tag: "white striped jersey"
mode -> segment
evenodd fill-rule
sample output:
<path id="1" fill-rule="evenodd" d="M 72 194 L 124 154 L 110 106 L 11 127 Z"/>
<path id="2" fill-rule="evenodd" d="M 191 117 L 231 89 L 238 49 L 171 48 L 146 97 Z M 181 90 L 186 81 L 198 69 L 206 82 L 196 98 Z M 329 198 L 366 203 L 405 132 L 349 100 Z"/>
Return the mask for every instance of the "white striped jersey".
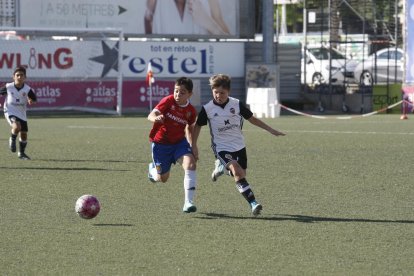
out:
<path id="1" fill-rule="evenodd" d="M 211 140 L 212 148 L 215 153 L 222 151 L 236 152 L 246 147 L 242 130 L 244 119 L 250 119 L 253 114 L 244 104 L 237 99 L 230 96 L 226 104 L 220 105 L 212 100 L 203 106 L 197 118 L 197 124 L 201 126 L 208 124 L 210 129 Z"/>
<path id="2" fill-rule="evenodd" d="M 26 113 L 28 100 L 30 93 L 30 97 L 36 99 L 35 95 L 31 87 L 26 84 L 21 88 L 17 89 L 14 84 L 14 82 L 10 82 L 12 83 L 7 83 L 5 87 L 6 91 L 2 90 L 3 94 L 7 93 L 6 98 L 4 104 L 4 113 L 7 113 L 8 116 L 13 115 L 21 119 L 22 120 L 27 121 Z"/>

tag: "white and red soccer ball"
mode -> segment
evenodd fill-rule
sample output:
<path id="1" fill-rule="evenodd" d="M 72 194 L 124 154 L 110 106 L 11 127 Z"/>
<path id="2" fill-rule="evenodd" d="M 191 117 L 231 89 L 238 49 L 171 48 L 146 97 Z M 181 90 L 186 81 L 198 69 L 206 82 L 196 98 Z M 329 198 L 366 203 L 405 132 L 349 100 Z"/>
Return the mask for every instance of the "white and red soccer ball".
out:
<path id="1" fill-rule="evenodd" d="M 75 210 L 76 212 L 81 218 L 86 219 L 91 219 L 97 216 L 100 211 L 100 204 L 98 200 L 95 196 L 91 195 L 83 195 L 77 199 L 75 206 Z"/>

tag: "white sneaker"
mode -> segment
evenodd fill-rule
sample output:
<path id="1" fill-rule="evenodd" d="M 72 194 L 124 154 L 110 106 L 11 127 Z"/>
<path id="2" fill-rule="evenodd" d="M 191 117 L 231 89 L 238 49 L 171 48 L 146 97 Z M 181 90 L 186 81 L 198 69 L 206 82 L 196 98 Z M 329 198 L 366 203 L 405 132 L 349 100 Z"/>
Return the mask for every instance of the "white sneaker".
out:
<path id="1" fill-rule="evenodd" d="M 191 201 L 186 201 L 183 207 L 183 212 L 188 213 L 196 212 L 197 210 L 197 209 L 193 202 Z"/>
<path id="2" fill-rule="evenodd" d="M 31 158 L 23 152 L 19 152 L 18 154 L 18 158 L 22 160 L 31 160 Z"/>
<path id="3" fill-rule="evenodd" d="M 252 212 L 253 216 L 257 216 L 260 215 L 261 212 L 263 208 L 261 204 L 260 204 L 255 201 L 251 202 L 251 204 Z"/>
<path id="4" fill-rule="evenodd" d="M 218 178 L 220 176 L 224 174 L 224 165 L 222 164 L 221 163 L 219 159 L 216 159 L 215 162 L 215 168 L 213 172 L 212 173 L 211 178 L 214 183 Z"/>

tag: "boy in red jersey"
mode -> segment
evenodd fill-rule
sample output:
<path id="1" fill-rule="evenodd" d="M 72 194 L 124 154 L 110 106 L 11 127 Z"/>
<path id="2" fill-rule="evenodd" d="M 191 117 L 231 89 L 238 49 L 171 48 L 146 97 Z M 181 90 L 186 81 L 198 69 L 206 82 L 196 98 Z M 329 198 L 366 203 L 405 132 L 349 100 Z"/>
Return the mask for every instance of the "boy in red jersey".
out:
<path id="1" fill-rule="evenodd" d="M 148 178 L 153 182 L 161 182 L 165 183 L 168 179 L 170 174 L 171 165 L 177 162 L 181 163 L 185 173 L 184 180 L 184 184 L 185 200 L 183 208 L 183 212 L 187 213 L 196 212 L 197 209 L 193 202 L 196 186 L 196 161 L 191 149 L 193 127 L 196 119 L 196 109 L 190 104 L 189 99 L 192 95 L 193 85 L 191 78 L 182 77 L 176 80 L 174 90 L 174 94 L 164 97 L 155 107 L 148 116 L 148 120 L 154 123 L 149 135 L 152 149 L 152 156 L 153 162 L 149 164 L 149 169 Z"/>

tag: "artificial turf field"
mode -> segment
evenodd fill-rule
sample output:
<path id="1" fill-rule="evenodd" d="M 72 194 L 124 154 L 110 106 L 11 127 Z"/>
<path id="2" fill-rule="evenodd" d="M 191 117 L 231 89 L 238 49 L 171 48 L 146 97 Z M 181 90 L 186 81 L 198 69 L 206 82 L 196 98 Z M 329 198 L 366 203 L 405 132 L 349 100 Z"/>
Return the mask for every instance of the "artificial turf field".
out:
<path id="1" fill-rule="evenodd" d="M 283 116 L 277 119 L 263 119 L 269 124 L 286 133 L 285 137 L 276 137 L 246 122 L 244 126 L 249 162 L 247 178 L 264 209 L 260 217 L 252 218 L 248 205 L 236 189 L 232 178 L 223 176 L 214 184 L 210 179 L 214 159 L 210 149 L 208 128 L 204 127 L 199 141 L 200 157 L 198 165 L 197 213 L 183 215 L 183 171 L 179 165 L 173 166 L 168 184 L 153 184 L 147 180 L 147 166 L 150 160 L 150 147 L 147 138 L 151 125 L 144 117 L 95 117 L 29 118 L 29 141 L 27 153 L 33 160 L 23 161 L 8 150 L 9 127 L 3 119 L 0 123 L 0 179 L 1 183 L 0 258 L 0 275 L 15 275 L 409 275 L 414 273 L 414 170 L 413 163 L 414 133 L 414 117 L 401 121 L 398 115 L 385 114 L 340 121 L 334 117 L 324 120 L 295 116 Z M 81 194 L 95 194 L 101 202 L 101 212 L 94 220 L 83 220 L 74 211 L 75 201 Z"/>

